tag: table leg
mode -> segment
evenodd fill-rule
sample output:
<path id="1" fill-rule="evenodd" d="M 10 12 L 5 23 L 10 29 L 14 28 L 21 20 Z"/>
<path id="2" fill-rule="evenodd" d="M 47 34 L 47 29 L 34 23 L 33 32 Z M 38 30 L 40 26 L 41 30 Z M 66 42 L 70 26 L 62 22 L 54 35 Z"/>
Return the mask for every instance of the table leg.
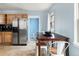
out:
<path id="1" fill-rule="evenodd" d="M 38 56 L 40 56 L 40 45 L 38 45 Z"/>
<path id="2" fill-rule="evenodd" d="M 41 47 L 39 39 L 38 42 L 38 56 L 42 55 L 40 54 L 41 52 Z"/>

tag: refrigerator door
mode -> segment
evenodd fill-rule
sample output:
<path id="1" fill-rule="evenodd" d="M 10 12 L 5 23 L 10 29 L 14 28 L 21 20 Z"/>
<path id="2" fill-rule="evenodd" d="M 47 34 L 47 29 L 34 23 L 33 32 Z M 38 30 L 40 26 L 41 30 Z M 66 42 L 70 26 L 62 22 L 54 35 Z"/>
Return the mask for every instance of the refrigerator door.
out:
<path id="1" fill-rule="evenodd" d="M 24 30 L 19 30 L 19 44 L 26 44 L 27 42 L 27 38 L 26 29 L 22 29 Z"/>
<path id="2" fill-rule="evenodd" d="M 25 19 L 20 19 L 19 22 L 19 29 L 24 30 L 22 29 L 27 29 L 27 20 Z"/>
<path id="3" fill-rule="evenodd" d="M 16 45 L 18 44 L 18 34 L 17 33 L 13 33 L 13 39 L 12 43 Z"/>
<path id="4" fill-rule="evenodd" d="M 26 44 L 27 42 L 27 20 L 25 19 L 20 19 L 19 22 L 19 44 Z"/>
<path id="5" fill-rule="evenodd" d="M 18 21 L 16 17 L 12 22 L 12 26 L 14 27 L 18 27 Z"/>
<path id="6" fill-rule="evenodd" d="M 17 45 L 18 43 L 18 19 L 16 17 L 12 22 L 12 26 L 13 36 L 13 40 L 12 41 L 13 45 Z"/>

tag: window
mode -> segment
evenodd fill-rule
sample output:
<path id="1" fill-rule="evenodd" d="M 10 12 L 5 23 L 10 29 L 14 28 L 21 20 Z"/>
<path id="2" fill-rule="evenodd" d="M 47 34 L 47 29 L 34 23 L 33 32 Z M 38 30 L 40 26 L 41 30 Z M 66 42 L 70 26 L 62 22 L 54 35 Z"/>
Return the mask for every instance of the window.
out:
<path id="1" fill-rule="evenodd" d="M 50 13 L 52 14 L 48 14 L 48 31 L 55 32 L 55 24 L 54 13 Z"/>
<path id="2" fill-rule="evenodd" d="M 55 24 L 54 15 L 51 15 L 50 18 L 50 30 L 51 32 L 55 32 Z"/>

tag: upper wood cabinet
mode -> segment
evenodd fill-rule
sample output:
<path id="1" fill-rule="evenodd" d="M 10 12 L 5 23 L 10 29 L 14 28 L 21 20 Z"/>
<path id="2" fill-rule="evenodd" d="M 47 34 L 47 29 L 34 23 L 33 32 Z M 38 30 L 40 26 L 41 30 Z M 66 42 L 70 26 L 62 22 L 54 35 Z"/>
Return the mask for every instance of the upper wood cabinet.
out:
<path id="1" fill-rule="evenodd" d="M 25 18 L 27 19 L 28 15 L 27 17 L 27 14 L 7 14 L 7 24 L 12 24 L 12 21 L 15 20 L 17 19 L 15 18 L 19 19 L 22 18 L 20 19 Z"/>
<path id="2" fill-rule="evenodd" d="M 22 18 L 20 19 L 25 18 L 26 18 L 27 20 L 28 16 L 27 14 L 0 14 L 0 24 L 12 24 L 12 21 L 16 19 L 16 18 L 18 19 Z"/>
<path id="3" fill-rule="evenodd" d="M 7 14 L 7 24 L 12 24 L 12 22 L 15 18 L 16 15 L 14 14 Z"/>
<path id="4" fill-rule="evenodd" d="M 26 14 L 16 14 L 16 17 L 19 18 L 28 18 L 28 15 Z"/>
<path id="5" fill-rule="evenodd" d="M 5 24 L 5 14 L 0 14 L 0 24 Z"/>

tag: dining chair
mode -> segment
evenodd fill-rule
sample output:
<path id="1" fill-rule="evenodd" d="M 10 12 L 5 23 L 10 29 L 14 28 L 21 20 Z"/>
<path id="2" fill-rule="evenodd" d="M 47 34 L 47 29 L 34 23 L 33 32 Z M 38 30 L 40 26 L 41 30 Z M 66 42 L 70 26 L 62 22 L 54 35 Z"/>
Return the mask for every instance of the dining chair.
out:
<path id="1" fill-rule="evenodd" d="M 40 43 L 41 47 L 41 51 L 39 52 L 41 55 L 42 56 L 47 56 L 47 41 L 41 41 Z M 36 46 L 37 44 L 36 48 L 37 50 L 36 49 L 37 54 L 36 54 L 38 57 L 38 45 L 39 43 L 37 41 Z"/>
<path id="2" fill-rule="evenodd" d="M 65 56 L 65 52 L 69 46 L 71 44 L 69 42 L 63 41 L 56 41 L 52 43 L 50 42 L 48 45 L 48 54 L 52 56 Z M 65 45 L 66 44 L 68 45 Z M 52 46 L 53 46 L 53 47 L 52 48 Z"/>

